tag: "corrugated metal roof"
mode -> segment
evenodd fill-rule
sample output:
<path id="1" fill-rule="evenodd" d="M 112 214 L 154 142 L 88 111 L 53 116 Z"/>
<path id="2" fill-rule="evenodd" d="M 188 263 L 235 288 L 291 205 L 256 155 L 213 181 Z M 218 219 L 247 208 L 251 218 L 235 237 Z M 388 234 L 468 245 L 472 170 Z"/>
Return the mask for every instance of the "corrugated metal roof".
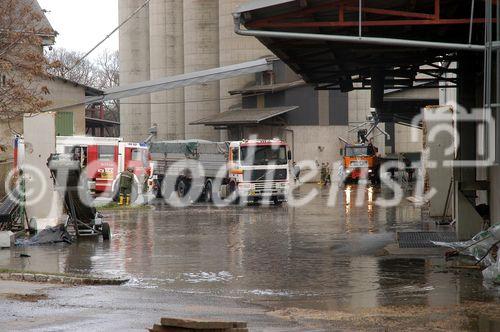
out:
<path id="1" fill-rule="evenodd" d="M 278 37 L 263 36 L 258 38 L 265 46 L 282 60 L 308 83 L 338 88 L 344 83 L 349 83 L 348 78 L 359 76 L 367 81 L 372 76 L 371 68 L 383 67 L 395 71 L 394 78 L 399 71 L 411 71 L 413 67 L 434 62 L 441 57 L 453 60 L 456 53 L 449 50 L 436 49 L 425 47 L 416 47 L 361 44 L 347 41 L 339 42 L 298 38 L 285 39 Z M 319 36 L 328 35 L 355 37 L 359 35 L 357 1 L 347 1 L 354 9 L 342 12 L 339 8 L 340 1 L 317 0 L 297 1 L 252 1 L 238 8 L 237 12 L 242 14 L 242 23 L 249 30 L 314 34 Z M 435 1 L 393 0 L 364 0 L 362 4 L 367 10 L 363 15 L 362 35 L 366 37 L 417 40 L 418 41 L 466 44 L 469 33 L 469 24 L 431 25 L 421 24 L 397 26 L 375 24 L 387 21 L 410 21 L 403 16 L 408 12 L 421 15 L 432 15 L 435 10 Z M 440 0 L 440 19 L 445 20 L 464 19 L 468 20 L 470 16 L 470 2 L 451 0 Z M 480 38 L 485 25 L 475 23 L 473 32 L 475 37 Z M 476 17 L 483 17 L 481 6 L 476 6 Z M 341 17 L 343 22 L 352 24 L 344 26 L 340 25 Z M 391 15 L 395 13 L 401 13 L 401 17 Z M 413 21 L 427 21 L 421 18 Z M 396 88 L 401 85 L 393 84 Z"/>
<path id="2" fill-rule="evenodd" d="M 229 94 L 233 95 L 240 94 L 264 93 L 271 93 L 278 92 L 306 85 L 306 83 L 302 80 L 286 83 L 282 83 L 266 85 L 256 85 L 251 87 L 235 90 L 229 91 Z"/>
<path id="3" fill-rule="evenodd" d="M 298 106 L 288 106 L 284 107 L 267 108 L 245 109 L 235 109 L 196 121 L 189 123 L 192 125 L 209 125 L 213 126 L 226 125 L 251 124 L 257 124 L 282 114 L 284 114 L 299 108 Z"/>

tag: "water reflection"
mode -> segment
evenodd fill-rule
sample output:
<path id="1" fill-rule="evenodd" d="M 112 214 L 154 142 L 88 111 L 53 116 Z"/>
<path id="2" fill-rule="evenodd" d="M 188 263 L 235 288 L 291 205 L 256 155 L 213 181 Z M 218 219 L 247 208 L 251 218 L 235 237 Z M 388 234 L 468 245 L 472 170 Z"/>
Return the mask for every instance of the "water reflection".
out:
<path id="1" fill-rule="evenodd" d="M 357 308 L 404 303 L 435 305 L 455 304 L 466 299 L 487 297 L 479 283 L 468 276 L 438 273 L 433 267 L 440 261 L 417 259 L 387 259 L 376 257 L 376 253 L 387 244 L 394 241 L 394 231 L 423 228 L 420 209 L 405 202 L 396 208 L 382 209 L 374 204 L 378 196 L 389 195 L 385 191 L 370 187 L 364 188 L 365 203 L 359 207 L 354 204 L 359 189 L 353 185 L 340 192 L 337 206 L 327 208 L 328 188 L 324 188 L 321 196 L 304 208 L 279 207 L 231 206 L 219 209 L 209 205 L 197 205 L 184 210 L 158 205 L 155 210 L 115 212 L 107 216 L 113 231 L 113 239 L 108 243 L 89 239 L 68 247 L 63 246 L 26 248 L 0 252 L 0 266 L 41 271 L 54 271 L 131 277 L 139 287 L 157 287 L 180 292 L 195 292 L 269 300 L 288 305 L 316 308 L 336 309 Z M 32 255 L 29 259 L 19 258 L 21 251 Z"/>

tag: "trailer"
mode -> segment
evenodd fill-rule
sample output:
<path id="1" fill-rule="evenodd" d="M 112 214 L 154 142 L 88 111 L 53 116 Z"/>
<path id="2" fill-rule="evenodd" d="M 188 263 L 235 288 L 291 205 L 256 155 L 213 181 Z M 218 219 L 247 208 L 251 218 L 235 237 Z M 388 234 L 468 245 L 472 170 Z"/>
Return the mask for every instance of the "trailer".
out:
<path id="1" fill-rule="evenodd" d="M 63 200 L 65 210 L 68 215 L 68 219 L 64 227 L 76 237 L 102 236 L 103 240 L 108 241 L 111 237 L 111 232 L 109 224 L 103 221 L 103 216 L 94 208 L 85 203 L 82 199 L 88 190 L 87 182 L 80 182 L 80 176 L 82 171 L 79 159 L 75 158 L 75 154 L 52 154 L 47 161 L 47 166 L 51 173 L 54 184 L 54 189 L 59 192 Z"/>
<path id="2" fill-rule="evenodd" d="M 289 162 L 291 154 L 286 143 L 280 140 L 249 140 L 226 142 L 214 142 L 198 140 L 189 140 L 185 141 L 174 141 L 154 142 L 150 144 L 150 151 L 153 162 L 152 179 L 152 189 L 156 197 L 169 197 L 174 191 L 179 197 L 183 197 L 191 191 L 200 193 L 199 197 L 191 197 L 194 199 L 212 203 L 215 194 L 222 199 L 234 195 L 240 200 L 248 202 L 270 201 L 278 205 L 286 201 L 289 187 Z M 197 175 L 189 165 L 203 168 L 203 175 Z M 193 188 L 199 185 L 201 188 Z"/>

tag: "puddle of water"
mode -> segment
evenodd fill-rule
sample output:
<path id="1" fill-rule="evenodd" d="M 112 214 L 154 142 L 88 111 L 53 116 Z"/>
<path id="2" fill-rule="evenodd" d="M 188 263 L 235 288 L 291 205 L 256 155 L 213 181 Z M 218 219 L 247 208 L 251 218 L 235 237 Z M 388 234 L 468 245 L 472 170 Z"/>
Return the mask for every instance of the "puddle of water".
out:
<path id="1" fill-rule="evenodd" d="M 379 250 L 394 240 L 396 231 L 425 229 L 428 224 L 422 221 L 422 211 L 406 201 L 396 208 L 380 208 L 372 204 L 377 196 L 386 194 L 378 191 L 366 192 L 371 198 L 358 208 L 354 203 L 356 190 L 340 192 L 337 207 L 327 207 L 328 192 L 323 190 L 322 195 L 303 208 L 279 207 L 247 207 L 231 206 L 219 209 L 208 205 L 199 205 L 184 209 L 175 209 L 165 206 L 157 206 L 157 210 L 123 211 L 108 214 L 107 218 L 111 225 L 113 237 L 109 244 L 95 239 L 82 240 L 71 246 L 61 246 L 18 248 L 10 251 L 0 251 L 0 266 L 5 267 L 47 272 L 90 273 L 94 275 L 130 278 L 129 287 L 159 288 L 172 291 L 215 294 L 224 296 L 247 297 L 310 308 L 348 309 L 367 308 L 404 303 L 418 305 L 451 305 L 464 300 L 491 299 L 478 280 L 460 273 L 437 273 L 432 266 L 443 262 L 439 259 L 388 259 L 376 257 Z M 19 253 L 28 253 L 30 258 L 21 258 Z M 300 194 L 307 195 L 307 187 L 301 189 Z"/>

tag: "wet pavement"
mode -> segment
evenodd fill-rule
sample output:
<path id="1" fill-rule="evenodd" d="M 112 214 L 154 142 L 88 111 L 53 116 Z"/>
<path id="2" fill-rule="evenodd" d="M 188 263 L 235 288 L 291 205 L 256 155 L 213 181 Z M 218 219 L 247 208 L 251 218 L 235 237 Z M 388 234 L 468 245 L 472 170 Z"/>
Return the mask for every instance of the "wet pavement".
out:
<path id="1" fill-rule="evenodd" d="M 335 206 L 328 207 L 329 188 L 322 189 L 319 196 L 304 207 L 276 206 L 231 206 L 220 208 L 200 203 L 181 210 L 157 203 L 152 210 L 104 212 L 112 227 L 113 237 L 110 243 L 89 239 L 70 246 L 53 246 L 22 248 L 0 252 L 0 267 L 48 272 L 59 272 L 130 278 L 130 283 L 115 290 L 105 288 L 106 297 L 95 288 L 76 290 L 57 288 L 51 296 L 73 302 L 71 294 L 89 301 L 85 306 L 91 307 L 93 298 L 112 307 L 113 299 L 120 302 L 125 298 L 130 310 L 143 307 L 143 320 L 158 317 L 147 324 L 134 320 L 134 328 L 151 325 L 162 316 L 150 303 L 162 303 L 170 312 L 190 316 L 189 307 L 207 305 L 203 311 L 191 310 L 194 314 L 210 316 L 209 306 L 216 317 L 232 310 L 253 322 L 254 329 L 309 329 L 332 330 L 332 316 L 338 329 L 368 329 L 380 327 L 380 322 L 374 321 L 372 325 L 356 325 L 350 314 L 384 317 L 404 317 L 403 309 L 380 313 L 380 308 L 407 308 L 415 313 L 421 312 L 427 321 L 442 321 L 439 315 L 429 320 L 424 311 L 434 308 L 455 308 L 452 314 L 470 318 L 464 321 L 457 320 L 453 329 L 478 330 L 480 326 L 497 326 L 489 320 L 480 324 L 481 319 L 472 308 L 478 305 L 489 306 L 482 311 L 500 315 L 497 304 L 499 296 L 488 291 L 482 284 L 480 273 L 476 271 L 451 271 L 445 268 L 442 257 L 399 257 L 385 256 L 382 248 L 395 241 L 396 231 L 435 229 L 434 222 L 426 218 L 422 210 L 405 200 L 396 208 L 382 208 L 373 204 L 377 197 L 390 195 L 384 190 L 369 188 L 363 191 L 365 202 L 359 206 L 355 205 L 357 186 L 340 191 Z M 305 197 L 307 193 L 317 187 L 309 185 L 300 189 L 296 197 Z M 185 310 L 175 311 L 175 305 L 182 305 Z M 249 317 L 242 314 L 253 311 L 256 315 Z M 30 258 L 20 258 L 21 253 L 29 254 Z M 39 309 L 42 316 L 44 304 L 42 300 Z M 81 324 L 75 322 L 76 329 L 81 328 Z M 472 314 L 460 311 L 470 309 Z M 0 308 L 5 308 L 0 298 Z"/>

